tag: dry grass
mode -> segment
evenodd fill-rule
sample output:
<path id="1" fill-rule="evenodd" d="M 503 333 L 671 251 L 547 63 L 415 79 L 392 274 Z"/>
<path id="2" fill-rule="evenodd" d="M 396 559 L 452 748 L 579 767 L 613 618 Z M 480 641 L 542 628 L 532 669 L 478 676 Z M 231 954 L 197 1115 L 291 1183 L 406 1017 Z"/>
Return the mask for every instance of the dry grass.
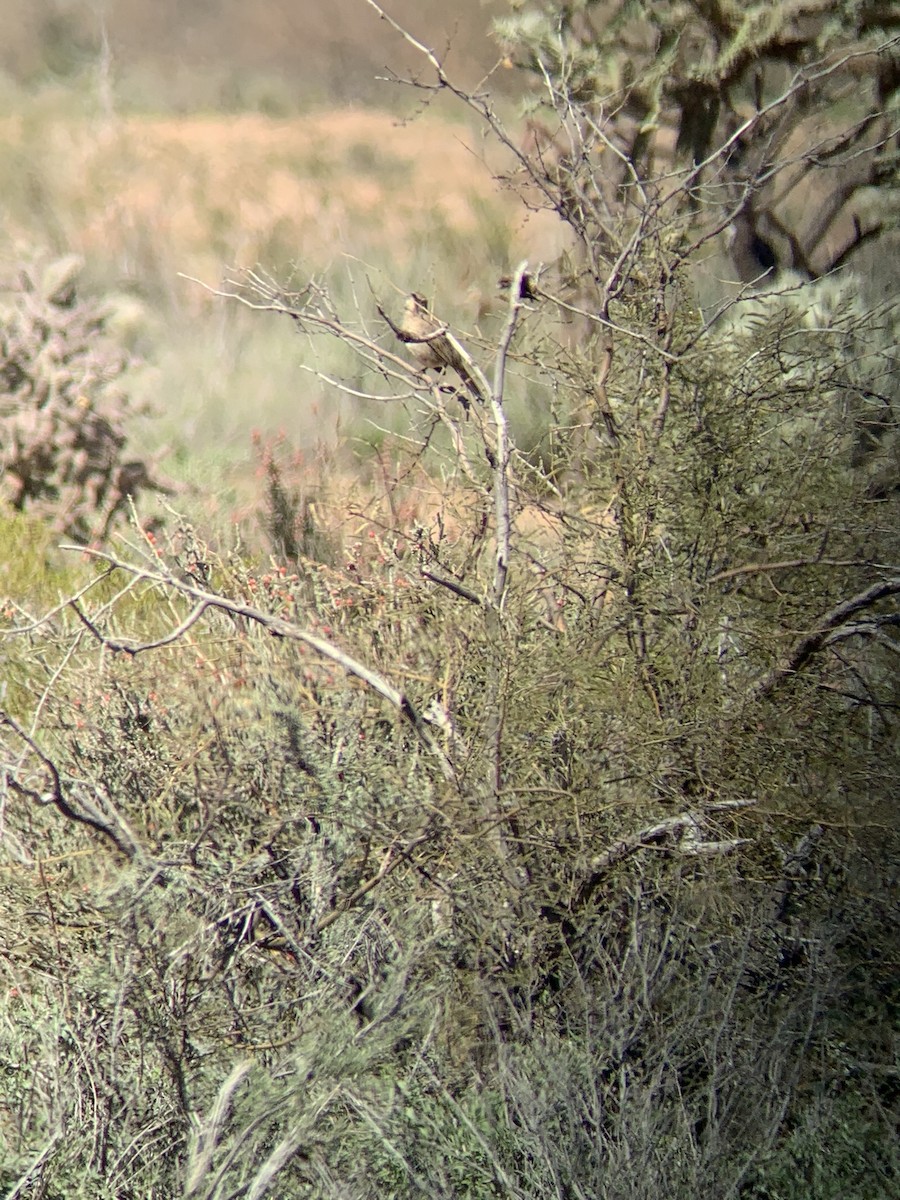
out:
<path id="1" fill-rule="evenodd" d="M 138 451 L 172 448 L 165 469 L 198 489 L 220 516 L 238 510 L 247 495 L 251 432 L 284 433 L 309 450 L 345 438 L 356 415 L 300 367 L 308 351 L 289 324 L 267 315 L 236 311 L 184 278 L 189 275 L 216 284 L 228 268 L 261 264 L 278 278 L 298 286 L 311 274 L 328 277 L 339 303 L 373 290 L 390 308 L 412 284 L 438 297 L 443 312 L 466 328 L 475 324 L 495 300 L 496 278 L 519 256 L 550 257 L 556 224 L 531 217 L 525 223 L 513 197 L 493 182 L 496 167 L 470 128 L 429 113 L 404 124 L 384 112 L 347 109 L 278 120 L 258 114 L 189 116 L 98 116 L 81 94 L 37 96 L 23 111 L 0 122 L 0 162 L 9 181 L 3 229 L 11 250 L 4 272 L 13 279 L 26 250 L 76 251 L 85 257 L 87 286 L 128 296 L 126 335 L 147 364 L 135 387 L 156 415 L 136 432 Z M 339 376 L 344 370 L 339 356 L 316 364 Z"/>
<path id="2" fill-rule="evenodd" d="M 438 237 L 469 246 L 468 262 L 456 263 L 459 284 L 470 285 L 484 260 L 484 233 L 494 227 L 507 228 L 512 253 L 534 239 L 535 222 L 517 233 L 514 200 L 499 193 L 483 149 L 466 127 L 432 118 L 402 124 L 390 115 L 374 111 L 349 110 L 314 113 L 286 120 L 259 115 L 170 117 L 132 116 L 108 122 L 57 115 L 38 122 L 14 116 L 0 124 L 0 153 L 26 162 L 52 207 L 56 236 L 87 257 L 98 271 L 144 285 L 140 267 L 151 249 L 158 262 L 215 280 L 225 265 L 287 266 L 291 260 L 320 271 L 348 252 L 376 260 L 389 255 L 400 273 Z M 7 221 L 7 232 L 13 241 L 38 238 L 48 222 L 46 205 L 36 208 L 24 196 Z M 441 249 L 440 240 L 432 252 L 436 267 Z"/>

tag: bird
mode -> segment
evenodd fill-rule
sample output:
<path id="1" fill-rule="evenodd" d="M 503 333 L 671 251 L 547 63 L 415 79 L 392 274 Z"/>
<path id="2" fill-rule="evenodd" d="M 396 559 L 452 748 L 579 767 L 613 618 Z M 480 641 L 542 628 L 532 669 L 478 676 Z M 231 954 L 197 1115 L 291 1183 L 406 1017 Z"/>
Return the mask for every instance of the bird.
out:
<path id="1" fill-rule="evenodd" d="M 441 372 L 448 368 L 455 372 L 472 396 L 480 403 L 485 403 L 484 390 L 466 362 L 460 345 L 449 331 L 430 311 L 427 300 L 419 293 L 413 292 L 407 297 L 399 331 L 416 365 L 421 371 L 434 370 Z"/>
<path id="2" fill-rule="evenodd" d="M 534 277 L 526 272 L 521 275 L 519 284 L 518 299 L 523 300 L 537 300 L 541 298 L 541 294 L 538 288 Z M 499 278 L 498 285 L 501 291 L 510 291 L 514 281 L 514 277 L 504 275 Z"/>

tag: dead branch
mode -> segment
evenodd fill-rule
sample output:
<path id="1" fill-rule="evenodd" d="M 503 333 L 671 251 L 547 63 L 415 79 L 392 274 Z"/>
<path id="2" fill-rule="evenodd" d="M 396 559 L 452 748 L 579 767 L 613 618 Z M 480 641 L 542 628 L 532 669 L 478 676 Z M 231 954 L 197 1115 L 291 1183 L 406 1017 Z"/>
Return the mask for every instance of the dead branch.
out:
<path id="1" fill-rule="evenodd" d="M 871 567 L 871 563 L 866 560 L 852 559 L 842 560 L 819 558 L 802 558 L 769 563 L 749 563 L 717 572 L 706 581 L 709 585 L 749 575 L 818 566 L 843 567 L 850 567 L 854 566 Z"/>
<path id="2" fill-rule="evenodd" d="M 845 624 L 857 613 L 870 607 L 886 597 L 900 593 L 900 579 L 890 579 L 878 583 L 839 604 L 822 617 L 813 631 L 798 639 L 782 662 L 765 675 L 752 689 L 753 698 L 759 699 L 769 694 L 788 678 L 797 674 L 819 650 L 827 644 L 835 631 Z"/>
<path id="3" fill-rule="evenodd" d="M 125 653 L 133 657 L 142 652 L 159 648 L 177 642 L 196 623 L 209 606 L 206 602 L 201 602 L 194 607 L 186 619 L 168 634 L 154 641 L 141 643 L 115 639 L 101 633 L 94 623 L 83 613 L 74 599 L 68 602 L 76 615 L 94 637 L 112 651 Z"/>
<path id="4" fill-rule="evenodd" d="M 591 875 L 582 882 L 573 901 L 573 909 L 581 908 L 586 904 L 613 866 L 642 849 L 656 848 L 671 854 L 678 853 L 690 856 L 716 856 L 728 853 L 750 843 L 749 839 L 739 838 L 712 841 L 704 840 L 702 829 L 706 819 L 705 814 L 685 812 L 620 839 L 591 861 Z M 751 806 L 755 801 L 749 800 L 730 804 L 730 808 Z"/>
<path id="5" fill-rule="evenodd" d="M 129 860 L 143 857 L 143 853 L 137 840 L 123 819 L 117 815 L 114 821 L 104 815 L 84 796 L 77 798 L 64 788 L 59 769 L 53 761 L 11 715 L 0 709 L 0 725 L 6 725 L 24 742 L 46 770 L 50 778 L 50 793 L 44 794 L 26 786 L 8 768 L 4 773 L 5 783 L 17 794 L 38 804 L 52 803 L 64 818 L 70 821 L 85 825 L 104 836 Z"/>
<path id="6" fill-rule="evenodd" d="M 193 598 L 198 604 L 188 621 L 192 624 L 199 616 L 199 607 L 217 609 L 259 625 L 276 635 L 305 645 L 359 679 L 396 709 L 413 730 L 419 740 L 437 762 L 444 778 L 451 783 L 455 780 L 455 773 L 449 759 L 435 742 L 425 721 L 406 694 L 395 688 L 383 677 L 326 640 L 282 618 L 273 616 L 253 607 L 201 589 L 164 571 L 154 571 L 129 563 L 101 550 L 64 545 L 62 549 L 88 554 L 140 579 L 159 584 Z M 151 643 L 122 643 L 108 638 L 88 622 L 90 632 L 104 644 L 132 655 L 153 647 Z"/>
<path id="7" fill-rule="evenodd" d="M 505 593 L 509 566 L 511 521 L 510 506 L 510 450 L 507 418 L 504 407 L 505 374 L 509 350 L 523 303 L 521 298 L 522 282 L 527 270 L 527 262 L 523 262 L 516 268 L 509 294 L 508 316 L 495 361 L 494 382 L 490 394 L 490 402 L 496 434 L 496 459 L 495 472 L 496 550 L 493 601 L 498 610 L 502 605 Z"/>

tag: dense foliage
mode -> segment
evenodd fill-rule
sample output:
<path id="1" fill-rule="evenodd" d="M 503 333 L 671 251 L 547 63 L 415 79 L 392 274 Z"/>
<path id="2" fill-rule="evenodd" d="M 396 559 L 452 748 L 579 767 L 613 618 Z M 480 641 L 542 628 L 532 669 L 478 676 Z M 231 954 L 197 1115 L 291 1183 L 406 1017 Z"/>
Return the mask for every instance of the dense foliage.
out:
<path id="1" fill-rule="evenodd" d="M 381 485 L 296 475 L 283 445 L 266 448 L 268 564 L 206 542 L 187 522 L 111 540 L 42 622 L 10 602 L 5 635 L 17 682 L 3 711 L 2 1038 L 9 1049 L 0 1082 L 1 1178 L 9 1197 L 695 1197 L 886 1197 L 896 1190 L 896 843 L 892 807 L 897 761 L 896 309 L 873 298 L 847 261 L 837 277 L 776 262 L 748 281 L 726 267 L 725 219 L 759 194 L 747 176 L 720 212 L 702 192 L 726 165 L 731 133 L 710 125 L 701 180 L 695 153 L 662 165 L 620 139 L 639 89 L 627 77 L 599 88 L 600 52 L 580 30 L 599 5 L 524 5 L 505 35 L 540 84 L 541 127 L 522 148 L 481 95 L 460 95 L 510 149 L 525 204 L 552 206 L 571 235 L 566 251 L 544 270 L 513 271 L 493 337 L 452 336 L 489 401 L 479 405 L 448 376 L 427 377 L 404 355 L 406 333 L 388 302 L 374 315 L 339 306 L 320 280 L 293 294 L 258 272 L 243 275 L 232 295 L 290 316 L 312 346 L 337 338 L 355 360 L 344 387 L 408 410 L 409 431 L 380 447 Z M 659 128 L 678 76 L 666 53 L 669 5 L 628 6 L 658 67 Z M 897 67 L 888 32 L 857 27 L 854 7 L 839 36 Z M 808 38 L 802 68 L 814 94 L 820 39 Z M 610 193 L 602 166 L 613 155 L 629 178 Z M 453 90 L 436 58 L 419 86 Z M 825 107 L 840 138 L 858 115 Z M 871 149 L 888 192 L 887 144 Z M 721 245 L 719 278 L 710 278 L 710 249 Z"/>

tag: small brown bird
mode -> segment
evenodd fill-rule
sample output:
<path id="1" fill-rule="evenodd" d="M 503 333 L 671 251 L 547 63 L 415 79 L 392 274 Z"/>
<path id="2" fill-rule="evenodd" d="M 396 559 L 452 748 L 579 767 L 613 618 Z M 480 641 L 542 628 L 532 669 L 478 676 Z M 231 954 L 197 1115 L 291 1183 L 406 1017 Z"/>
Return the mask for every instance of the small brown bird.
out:
<path id="1" fill-rule="evenodd" d="M 486 402 L 483 389 L 466 363 L 460 345 L 446 327 L 430 312 L 426 299 L 417 293 L 411 293 L 406 302 L 403 316 L 399 329 L 414 361 L 421 371 L 453 369 L 472 396 L 480 403 Z"/>
<path id="2" fill-rule="evenodd" d="M 540 299 L 541 294 L 532 275 L 526 272 L 522 274 L 520 280 L 518 298 L 524 300 L 535 300 Z M 513 282 L 513 277 L 509 276 L 501 276 L 498 281 L 499 288 L 503 291 L 507 291 L 511 290 Z"/>

